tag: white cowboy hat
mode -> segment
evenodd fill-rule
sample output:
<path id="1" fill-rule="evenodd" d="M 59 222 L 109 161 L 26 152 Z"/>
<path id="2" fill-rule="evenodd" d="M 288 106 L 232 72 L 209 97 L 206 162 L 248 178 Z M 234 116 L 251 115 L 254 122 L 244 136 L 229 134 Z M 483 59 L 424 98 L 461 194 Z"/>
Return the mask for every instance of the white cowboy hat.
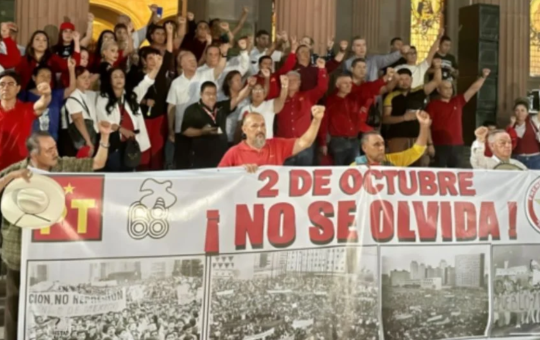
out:
<path id="1" fill-rule="evenodd" d="M 13 180 L 4 190 L 1 205 L 1 210 L 4 218 L 14 225 L 21 228 L 36 229 L 42 229 L 53 225 L 61 219 L 65 205 L 65 194 L 63 188 L 54 180 L 44 175 L 33 174 L 28 182 L 21 178 Z"/>

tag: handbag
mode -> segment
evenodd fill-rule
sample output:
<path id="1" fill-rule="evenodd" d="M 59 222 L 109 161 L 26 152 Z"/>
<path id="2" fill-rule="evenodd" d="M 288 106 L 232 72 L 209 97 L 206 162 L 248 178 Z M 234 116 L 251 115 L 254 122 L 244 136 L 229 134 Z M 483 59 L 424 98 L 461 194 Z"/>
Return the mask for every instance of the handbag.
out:
<path id="1" fill-rule="evenodd" d="M 381 117 L 380 113 L 375 104 L 372 104 L 368 110 L 368 114 L 366 120 L 366 124 L 372 127 L 376 128 L 380 126 L 381 124 Z"/>
<path id="2" fill-rule="evenodd" d="M 122 157 L 123 165 L 127 168 L 133 169 L 137 168 L 140 164 L 142 155 L 141 151 L 140 146 L 136 139 L 127 139 L 125 142 L 121 142 L 121 135 L 119 129 L 115 133 L 116 135 L 110 145 L 113 146 L 112 142 L 117 143 L 118 147 L 123 143 L 124 143 L 123 147 L 121 150 L 123 153 Z M 130 114 L 124 108 L 124 112 L 122 115 L 122 110 L 120 110 L 120 119 L 119 126 L 121 126 L 123 119 L 125 113 L 126 114 Z M 136 122 L 132 119 L 135 130 L 134 131 L 135 135 L 139 133 L 139 129 L 136 128 Z M 125 107 L 125 102 L 119 105 Z"/>
<path id="3" fill-rule="evenodd" d="M 73 122 L 68 123 L 68 133 L 73 143 L 75 148 L 78 150 L 86 145 L 86 141 L 77 127 Z M 95 144 L 96 140 L 97 134 L 94 128 L 94 120 L 85 118 L 84 123 L 88 134 L 92 143 Z M 66 101 L 71 99 L 75 101 L 81 105 L 84 109 L 87 114 L 90 115 L 89 109 L 84 101 L 82 102 L 76 98 L 72 97 L 68 97 Z M 70 114 L 66 106 L 64 106 L 66 118 L 66 121 L 69 122 L 69 116 Z"/>

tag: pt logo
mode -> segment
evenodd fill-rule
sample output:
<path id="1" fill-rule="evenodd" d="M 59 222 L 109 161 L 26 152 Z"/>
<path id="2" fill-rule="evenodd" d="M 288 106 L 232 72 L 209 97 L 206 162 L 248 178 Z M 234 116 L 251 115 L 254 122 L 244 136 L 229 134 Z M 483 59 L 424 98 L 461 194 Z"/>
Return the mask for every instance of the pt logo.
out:
<path id="1" fill-rule="evenodd" d="M 529 223 L 533 226 L 536 231 L 540 233 L 540 178 L 538 178 L 530 184 L 529 188 L 526 193 L 526 213 Z"/>
<path id="2" fill-rule="evenodd" d="M 140 191 L 143 195 L 139 201 L 135 202 L 130 206 L 128 216 L 128 233 L 133 239 L 140 240 L 148 236 L 154 239 L 160 239 L 167 235 L 169 228 L 169 220 L 168 222 L 169 209 L 176 203 L 177 197 L 171 191 L 173 185 L 171 181 L 160 182 L 154 179 L 147 179 L 141 184 Z"/>

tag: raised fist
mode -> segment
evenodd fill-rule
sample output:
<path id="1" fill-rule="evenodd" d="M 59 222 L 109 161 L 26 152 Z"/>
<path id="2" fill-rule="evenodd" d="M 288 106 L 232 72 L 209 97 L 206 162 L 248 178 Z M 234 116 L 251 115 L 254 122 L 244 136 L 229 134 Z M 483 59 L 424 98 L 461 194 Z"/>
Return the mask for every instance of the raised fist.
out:
<path id="1" fill-rule="evenodd" d="M 491 70 L 486 68 L 482 70 L 483 77 L 486 78 L 490 75 L 491 71 Z"/>
<path id="2" fill-rule="evenodd" d="M 318 68 L 323 69 L 325 68 L 326 62 L 324 59 L 320 58 L 318 58 L 316 62 Z"/>
<path id="3" fill-rule="evenodd" d="M 49 84 L 47 83 L 39 83 L 36 88 L 38 92 L 41 96 L 46 96 L 51 95 L 51 88 Z"/>
<path id="4" fill-rule="evenodd" d="M 485 142 L 486 138 L 487 135 L 489 131 L 487 127 L 486 127 L 483 126 L 476 129 L 475 132 L 476 139 L 480 142 Z"/>
<path id="5" fill-rule="evenodd" d="M 324 106 L 316 105 L 317 106 L 313 106 L 311 110 L 312 111 L 312 115 L 314 119 L 322 120 L 324 116 L 325 108 Z"/>

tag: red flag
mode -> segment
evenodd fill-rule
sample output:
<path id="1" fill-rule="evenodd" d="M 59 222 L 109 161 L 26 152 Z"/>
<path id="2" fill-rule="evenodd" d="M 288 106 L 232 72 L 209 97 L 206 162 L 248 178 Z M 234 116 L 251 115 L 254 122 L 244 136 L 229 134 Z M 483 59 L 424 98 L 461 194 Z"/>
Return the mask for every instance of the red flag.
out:
<path id="1" fill-rule="evenodd" d="M 65 207 L 63 217 L 59 222 L 48 228 L 33 231 L 32 242 L 61 242 L 84 241 L 99 241 L 102 237 L 102 217 L 104 182 L 104 176 L 52 176 L 64 189 L 65 195 Z"/>

